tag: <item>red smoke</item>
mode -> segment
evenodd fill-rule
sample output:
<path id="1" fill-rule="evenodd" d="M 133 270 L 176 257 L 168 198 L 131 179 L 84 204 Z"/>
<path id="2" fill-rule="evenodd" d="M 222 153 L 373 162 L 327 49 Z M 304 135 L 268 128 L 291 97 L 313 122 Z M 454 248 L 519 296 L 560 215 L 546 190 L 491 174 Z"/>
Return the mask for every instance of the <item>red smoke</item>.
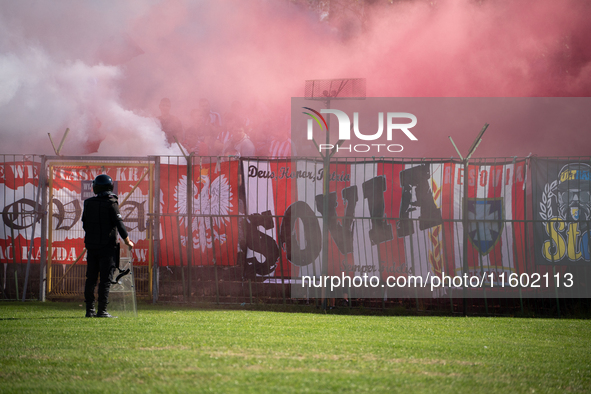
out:
<path id="1" fill-rule="evenodd" d="M 588 2 L 572 1 L 561 2 L 549 1 L 486 1 L 480 2 L 454 0 L 431 6 L 421 2 L 406 2 L 373 19 L 373 27 L 366 40 L 372 43 L 370 59 L 382 60 L 368 62 L 367 74 L 384 82 L 376 90 L 377 95 L 466 97 L 515 96 L 521 97 L 538 96 L 588 96 L 591 89 L 591 48 L 588 44 L 591 34 L 591 26 L 586 19 L 591 10 Z M 368 57 L 366 52 L 359 62 Z"/>
<path id="2" fill-rule="evenodd" d="M 197 107 L 199 98 L 208 97 L 213 109 L 223 114 L 234 100 L 240 100 L 249 115 L 280 118 L 289 112 L 290 97 L 302 96 L 305 79 L 356 77 L 367 78 L 367 96 L 418 97 L 587 97 L 591 90 L 591 26 L 587 21 L 590 3 L 581 1 L 480 1 L 458 0 L 432 2 L 418 1 L 366 1 L 362 19 L 350 13 L 335 24 L 320 22 L 317 14 L 286 1 L 170 1 L 154 2 L 133 1 L 108 3 L 23 1 L 3 4 L 0 14 L 0 128 L 5 152 L 52 153 L 46 132 L 61 136 L 66 127 L 73 129 L 63 153 L 77 154 L 97 136 L 106 138 L 100 145 L 99 154 L 137 155 L 175 153 L 164 148 L 164 136 L 154 119 L 162 96 L 172 99 L 172 111 L 187 127 L 191 108 Z M 501 156 L 534 153 L 542 155 L 590 154 L 589 138 L 580 142 L 582 125 L 575 123 L 570 129 L 560 130 L 561 137 L 544 146 L 534 128 L 525 123 L 513 129 L 494 130 L 494 123 L 478 150 L 481 154 Z M 446 157 L 456 154 L 446 138 L 449 133 L 464 150 L 487 119 L 480 120 L 475 130 L 434 130 L 424 140 L 423 156 Z"/>

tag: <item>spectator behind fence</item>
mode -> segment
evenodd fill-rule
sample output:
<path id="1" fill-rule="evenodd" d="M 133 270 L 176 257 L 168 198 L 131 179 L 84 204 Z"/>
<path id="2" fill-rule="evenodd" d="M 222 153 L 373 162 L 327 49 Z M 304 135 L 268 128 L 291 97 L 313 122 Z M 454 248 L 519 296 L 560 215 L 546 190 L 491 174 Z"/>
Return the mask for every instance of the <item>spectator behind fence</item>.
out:
<path id="1" fill-rule="evenodd" d="M 175 116 L 170 113 L 171 107 L 171 102 L 169 98 L 162 98 L 160 102 L 159 107 L 162 115 L 157 118 L 160 120 L 162 130 L 163 130 L 166 136 L 167 148 L 175 144 L 175 137 L 180 142 L 184 141 L 184 137 L 182 125 L 179 119 Z"/>
<path id="2" fill-rule="evenodd" d="M 225 145 L 230 139 L 230 133 L 227 128 L 226 119 L 226 115 L 224 115 L 223 120 L 222 126 L 218 128 L 214 127 L 214 131 L 213 133 L 214 137 L 212 143 L 209 147 L 209 152 L 210 156 L 218 156 L 222 155 L 222 152 Z"/>
<path id="3" fill-rule="evenodd" d="M 268 146 L 268 151 L 267 156 L 274 159 L 280 158 L 291 157 L 292 155 L 296 156 L 295 149 L 296 148 L 292 148 L 291 134 L 288 127 L 282 127 L 278 125 L 274 125 L 269 131 L 269 135 L 271 136 L 271 140 Z"/>
<path id="4" fill-rule="evenodd" d="M 257 130 L 254 141 L 256 149 L 256 155 L 264 157 L 274 159 L 290 157 L 296 154 L 292 152 L 292 145 L 289 122 L 283 121 L 282 122 L 276 121 L 265 120 L 261 125 L 259 130 Z"/>
<path id="5" fill-rule="evenodd" d="M 229 114 L 226 122 L 230 136 L 222 151 L 222 155 L 244 157 L 255 157 L 255 148 L 253 143 L 250 139 L 246 132 L 246 127 L 242 118 L 233 114 Z"/>
<path id="6" fill-rule="evenodd" d="M 209 116 L 200 109 L 193 109 L 191 112 L 192 125 L 186 130 L 184 143 L 189 153 L 192 152 L 198 156 L 209 156 L 213 150 L 213 146 L 216 135 L 214 126 L 209 121 Z"/>
<path id="7" fill-rule="evenodd" d="M 220 114 L 211 110 L 211 105 L 208 99 L 206 98 L 201 98 L 199 101 L 199 107 L 203 112 L 209 119 L 209 123 L 215 127 L 217 128 L 221 128 L 222 124 L 222 120 Z"/>
<path id="8" fill-rule="evenodd" d="M 272 133 L 272 126 L 270 120 L 265 120 L 264 122 L 258 123 L 258 127 L 252 130 L 250 137 L 252 141 L 255 146 L 255 152 L 257 156 L 268 158 L 269 154 L 269 148 L 273 138 Z"/>

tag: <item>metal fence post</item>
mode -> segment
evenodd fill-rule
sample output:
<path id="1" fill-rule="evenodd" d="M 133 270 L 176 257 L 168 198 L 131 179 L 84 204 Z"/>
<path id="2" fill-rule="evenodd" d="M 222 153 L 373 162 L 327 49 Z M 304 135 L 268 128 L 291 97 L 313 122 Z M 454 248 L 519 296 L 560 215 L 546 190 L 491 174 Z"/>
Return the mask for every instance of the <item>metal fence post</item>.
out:
<path id="1" fill-rule="evenodd" d="M 191 153 L 187 158 L 187 230 L 187 256 L 188 278 L 188 296 L 190 300 L 192 293 L 192 252 L 193 246 L 192 237 L 193 231 L 192 227 L 193 205 L 194 191 L 192 167 L 193 153 Z"/>
<path id="2" fill-rule="evenodd" d="M 216 298 L 216 303 L 219 304 L 219 285 L 217 259 L 216 261 L 215 245 L 212 238 L 212 252 L 213 258 L 214 274 L 215 278 Z M 211 230 L 212 228 L 212 234 L 214 229 L 213 224 L 213 220 L 211 214 L 209 217 L 210 225 Z"/>
<path id="3" fill-rule="evenodd" d="M 41 214 L 41 228 L 40 251 L 41 251 L 39 267 L 40 272 L 39 287 L 39 301 L 45 301 L 46 294 L 47 266 L 47 228 L 48 224 L 47 217 L 48 208 L 47 187 L 47 166 L 46 157 L 42 155 L 42 161 L 40 177 L 39 181 L 42 185 L 41 206 L 42 213 Z"/>
<path id="4" fill-rule="evenodd" d="M 29 277 L 31 260 L 33 252 L 35 235 L 36 226 L 38 218 L 39 210 L 39 199 L 42 192 L 42 173 L 40 173 L 38 179 L 37 195 L 35 199 L 35 204 L 33 214 L 33 220 L 32 231 L 28 253 L 27 263 L 24 283 L 23 290 L 22 302 L 26 301 L 26 292 L 27 290 Z M 43 156 L 40 164 L 40 168 L 43 168 L 45 159 Z M 17 296 L 18 299 L 18 293 Z"/>
<path id="5" fill-rule="evenodd" d="M 157 304 L 159 292 L 159 265 L 160 243 L 160 168 L 160 157 L 155 155 L 154 160 L 155 164 L 154 169 L 154 197 L 153 236 L 152 241 L 154 245 L 154 253 L 152 275 L 152 302 Z"/>
<path id="6" fill-rule="evenodd" d="M 464 160 L 463 167 L 463 182 L 462 186 L 463 188 L 462 193 L 463 197 L 462 206 L 463 241 L 463 245 L 462 258 L 463 259 L 462 266 L 462 274 L 467 275 L 469 269 L 468 262 L 468 208 L 467 204 L 468 192 L 467 184 L 468 174 L 469 169 L 468 166 L 468 160 Z M 467 288 L 464 284 L 462 292 L 463 297 L 463 315 L 467 317 Z"/>

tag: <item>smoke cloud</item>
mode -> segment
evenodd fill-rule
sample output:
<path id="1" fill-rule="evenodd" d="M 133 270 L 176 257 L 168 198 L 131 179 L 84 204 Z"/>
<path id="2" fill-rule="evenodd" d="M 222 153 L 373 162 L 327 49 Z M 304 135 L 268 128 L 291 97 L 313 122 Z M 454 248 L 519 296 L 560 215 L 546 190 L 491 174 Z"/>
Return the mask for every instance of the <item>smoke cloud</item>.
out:
<path id="1" fill-rule="evenodd" d="M 136 156 L 152 154 L 180 154 L 177 147 L 168 148 L 157 118 L 160 98 L 169 97 L 172 103 L 171 111 L 188 127 L 191 109 L 198 107 L 199 98 L 208 98 L 214 111 L 229 112 L 232 101 L 240 101 L 249 117 L 283 120 L 289 113 L 290 98 L 303 96 L 304 80 L 350 77 L 367 78 L 367 96 L 408 97 L 588 97 L 591 91 L 591 27 L 586 20 L 591 7 L 589 1 L 490 1 L 455 0 L 443 1 L 366 1 L 364 7 L 327 18 L 289 1 L 188 1 L 66 1 L 54 2 L 25 0 L 3 3 L 0 15 L 0 129 L 3 153 L 53 153 L 47 132 L 59 141 L 66 127 L 71 130 L 61 153 Z M 588 155 L 591 150 L 589 139 L 580 139 L 590 129 L 583 118 L 556 132 L 562 137 L 537 135 L 534 124 L 504 122 L 488 143 L 486 135 L 478 153 L 503 156 L 536 153 L 542 155 Z M 476 130 L 434 130 L 422 147 L 421 156 L 447 157 L 455 154 L 446 137 L 452 135 L 462 150 L 467 148 L 483 123 L 491 120 L 481 119 Z M 288 122 L 276 122 L 274 127 L 284 127 L 289 134 Z M 545 138 L 552 139 L 547 145 L 539 141 Z"/>

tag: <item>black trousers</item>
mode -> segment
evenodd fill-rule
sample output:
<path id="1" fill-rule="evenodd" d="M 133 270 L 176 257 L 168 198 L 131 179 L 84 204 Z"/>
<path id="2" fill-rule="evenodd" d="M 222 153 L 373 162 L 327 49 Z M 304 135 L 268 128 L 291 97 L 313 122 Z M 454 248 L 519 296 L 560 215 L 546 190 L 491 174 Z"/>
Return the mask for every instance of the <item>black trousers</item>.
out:
<path id="1" fill-rule="evenodd" d="M 114 258 L 116 250 L 114 246 L 97 249 L 87 249 L 87 265 L 85 291 L 85 303 L 90 303 L 95 302 L 94 291 L 100 274 L 100 281 L 98 291 L 98 302 L 107 304 L 115 267 L 115 262 Z"/>

